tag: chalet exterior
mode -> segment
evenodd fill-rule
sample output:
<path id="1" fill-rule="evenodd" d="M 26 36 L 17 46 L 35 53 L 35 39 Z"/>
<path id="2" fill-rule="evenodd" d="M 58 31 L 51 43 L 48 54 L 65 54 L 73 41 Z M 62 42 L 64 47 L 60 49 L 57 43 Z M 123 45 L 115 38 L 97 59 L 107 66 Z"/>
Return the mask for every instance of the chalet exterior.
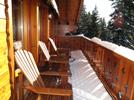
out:
<path id="1" fill-rule="evenodd" d="M 79 100 L 83 99 L 85 100 L 89 100 L 89 98 L 96 98 L 91 100 L 97 100 L 97 98 L 93 97 L 90 93 L 91 88 L 88 84 L 87 87 L 84 80 L 88 80 L 89 84 L 94 84 L 93 79 L 87 78 L 85 79 L 84 75 L 88 76 L 83 70 L 87 64 L 90 67 L 86 67 L 86 69 L 90 73 L 89 69 L 92 69 L 93 73 L 95 73 L 95 76 L 103 88 L 103 91 L 96 90 L 95 94 L 100 95 L 101 100 L 134 100 L 134 67 L 134 57 L 129 55 L 134 54 L 133 50 L 104 41 L 102 41 L 96 38 L 90 39 L 83 36 L 66 36 L 68 33 L 76 31 L 78 22 L 79 21 L 80 13 L 84 0 L 0 0 L 0 100 L 25 100 L 32 100 L 36 99 L 43 100 L 42 98 L 49 100 Z M 61 67 L 60 72 L 49 72 L 52 68 L 44 69 L 48 71 L 43 74 L 49 76 L 45 79 L 46 85 L 43 84 L 39 74 L 38 69 L 42 72 L 44 67 L 52 64 L 48 60 L 45 62 L 44 51 L 40 49 L 48 48 L 51 53 L 55 53 L 50 42 L 50 37 L 53 39 L 57 47 L 67 49 L 68 52 L 67 55 L 63 54 L 61 57 L 65 62 L 59 65 L 66 67 Z M 53 89 L 47 88 L 41 88 L 50 85 L 49 81 L 55 80 L 58 81 L 55 87 L 59 86 L 59 81 L 63 82 L 62 86 L 58 89 L 52 88 Z M 82 85 L 78 85 L 81 83 L 87 88 L 83 88 L 84 89 L 89 88 L 89 92 L 84 90 L 77 90 L 77 86 L 82 89 Z M 74 85 L 76 80 L 75 81 L 75 76 L 78 76 L 77 85 Z M 69 82 L 67 77 L 72 77 L 72 80 Z M 68 59 L 69 60 L 63 59 L 63 55 Z M 46 44 L 46 48 L 42 43 L 42 42 Z M 72 72 L 72 76 L 67 74 Z M 54 75 L 54 79 L 49 77 Z M 29 87 L 24 87 L 27 83 Z M 77 96 L 84 97 L 78 99 Z M 61 87 L 65 88 L 64 90 L 61 90 Z M 41 95 L 45 93 L 45 97 Z M 62 53 L 58 52 L 57 55 Z M 83 61 L 85 65 L 83 67 Z M 80 80 L 80 78 L 83 74 L 83 76 Z M 30 79 L 29 76 L 33 76 Z M 105 95 L 101 95 L 102 92 Z M 57 58 L 54 62 L 56 63 Z M 106 99 L 106 94 L 107 96 L 108 99 Z M 36 64 L 38 66 L 36 69 Z M 70 83 L 68 87 L 68 82 Z M 51 65 L 55 66 L 56 64 Z M 27 96 L 30 94 L 30 97 Z"/>

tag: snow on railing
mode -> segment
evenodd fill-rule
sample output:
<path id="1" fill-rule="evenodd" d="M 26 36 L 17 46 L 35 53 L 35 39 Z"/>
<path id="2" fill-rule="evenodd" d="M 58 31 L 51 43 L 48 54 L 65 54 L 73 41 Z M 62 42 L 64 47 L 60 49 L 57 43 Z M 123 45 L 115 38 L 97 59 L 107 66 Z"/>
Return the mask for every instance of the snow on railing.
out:
<path id="1" fill-rule="evenodd" d="M 117 48 L 118 48 L 118 45 L 115 44 L 107 41 L 101 41 L 103 42 L 99 45 L 101 45 L 106 48 L 113 51 Z"/>
<path id="2" fill-rule="evenodd" d="M 103 41 L 100 39 L 96 37 L 93 37 L 91 40 L 91 41 L 100 45 L 114 52 L 127 58 L 133 61 L 134 61 L 134 56 L 131 55 L 134 55 L 134 50 L 127 48 L 128 47 L 118 46 L 118 45 L 107 41 Z"/>
<path id="3" fill-rule="evenodd" d="M 134 61 L 134 55 L 133 57 L 134 53 L 134 50 L 121 46 L 120 46 L 113 51 L 115 52 L 133 61 Z"/>
<path id="4" fill-rule="evenodd" d="M 100 41 L 102 40 L 96 37 L 94 37 L 90 40 L 93 42 L 99 44 L 101 44 L 102 41 Z"/>

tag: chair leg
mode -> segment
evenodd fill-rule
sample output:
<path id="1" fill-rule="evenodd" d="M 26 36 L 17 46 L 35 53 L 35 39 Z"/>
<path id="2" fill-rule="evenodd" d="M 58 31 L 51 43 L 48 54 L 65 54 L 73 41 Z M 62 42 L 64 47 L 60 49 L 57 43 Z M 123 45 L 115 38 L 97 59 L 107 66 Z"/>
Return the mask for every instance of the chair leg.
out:
<path id="1" fill-rule="evenodd" d="M 63 84 L 67 84 L 68 83 L 67 80 L 68 82 L 68 77 L 64 76 L 61 76 L 61 83 Z"/>
<path id="2" fill-rule="evenodd" d="M 43 100 L 41 95 L 39 94 L 37 98 L 37 100 Z"/>
<path id="3" fill-rule="evenodd" d="M 23 76 L 24 76 L 21 72 L 19 75 L 19 87 L 20 85 L 19 90 L 19 100 L 24 100 L 24 89 L 22 88 L 24 85 L 24 81 Z"/>

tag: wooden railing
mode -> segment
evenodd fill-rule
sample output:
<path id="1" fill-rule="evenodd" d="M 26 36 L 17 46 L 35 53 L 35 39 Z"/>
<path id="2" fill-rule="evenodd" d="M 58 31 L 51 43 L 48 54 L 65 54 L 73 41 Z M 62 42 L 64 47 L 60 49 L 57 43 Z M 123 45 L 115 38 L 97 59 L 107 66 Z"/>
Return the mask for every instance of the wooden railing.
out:
<path id="1" fill-rule="evenodd" d="M 104 83 L 104 85 L 109 93 L 113 98 L 113 99 L 122 100 L 134 100 L 134 61 L 131 60 L 117 53 L 98 44 L 83 36 L 70 36 L 64 37 L 57 36 L 52 38 L 56 40 L 55 41 L 58 47 L 66 48 L 70 48 L 72 50 L 78 50 L 78 49 L 82 50 L 84 54 L 85 54 L 93 68 L 102 82 Z M 134 55 L 130 55 L 130 56 L 134 56 Z"/>

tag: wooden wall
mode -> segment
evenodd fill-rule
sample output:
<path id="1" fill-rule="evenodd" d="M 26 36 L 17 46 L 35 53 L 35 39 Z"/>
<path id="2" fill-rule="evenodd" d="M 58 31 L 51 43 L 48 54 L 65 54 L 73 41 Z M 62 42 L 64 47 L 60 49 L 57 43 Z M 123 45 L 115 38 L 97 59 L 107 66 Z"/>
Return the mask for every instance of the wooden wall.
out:
<path id="1" fill-rule="evenodd" d="M 71 32 L 75 32 L 77 27 L 76 25 L 71 25 L 61 24 L 57 24 L 55 27 L 55 32 L 52 34 L 57 35 L 65 36 L 65 34 Z"/>
<path id="2" fill-rule="evenodd" d="M 23 4 L 22 0 L 12 0 L 12 5 L 13 3 L 12 7 L 13 17 L 13 29 L 14 37 L 14 41 L 22 41 L 23 39 L 23 18 L 22 20 L 23 16 L 23 11 L 22 6 L 23 8 Z"/>
<path id="3" fill-rule="evenodd" d="M 48 5 L 43 4 L 43 3 L 41 0 L 40 2 L 37 0 L 27 0 L 19 1 L 14 0 L 13 4 L 14 3 L 17 2 L 21 5 L 17 5 L 13 8 L 16 9 L 12 11 L 14 11 L 14 23 L 17 29 L 17 33 L 15 34 L 17 39 L 17 40 L 22 39 L 23 47 L 25 49 L 31 51 L 36 61 L 37 63 L 38 61 L 38 42 L 39 40 L 43 41 L 47 43 L 50 32 L 52 32 L 52 28 L 53 22 L 52 24 L 48 17 L 49 13 L 49 9 Z M 20 28 L 21 26 L 21 30 Z M 18 12 L 15 12 L 16 11 Z M 16 14 L 18 15 L 15 15 Z"/>

